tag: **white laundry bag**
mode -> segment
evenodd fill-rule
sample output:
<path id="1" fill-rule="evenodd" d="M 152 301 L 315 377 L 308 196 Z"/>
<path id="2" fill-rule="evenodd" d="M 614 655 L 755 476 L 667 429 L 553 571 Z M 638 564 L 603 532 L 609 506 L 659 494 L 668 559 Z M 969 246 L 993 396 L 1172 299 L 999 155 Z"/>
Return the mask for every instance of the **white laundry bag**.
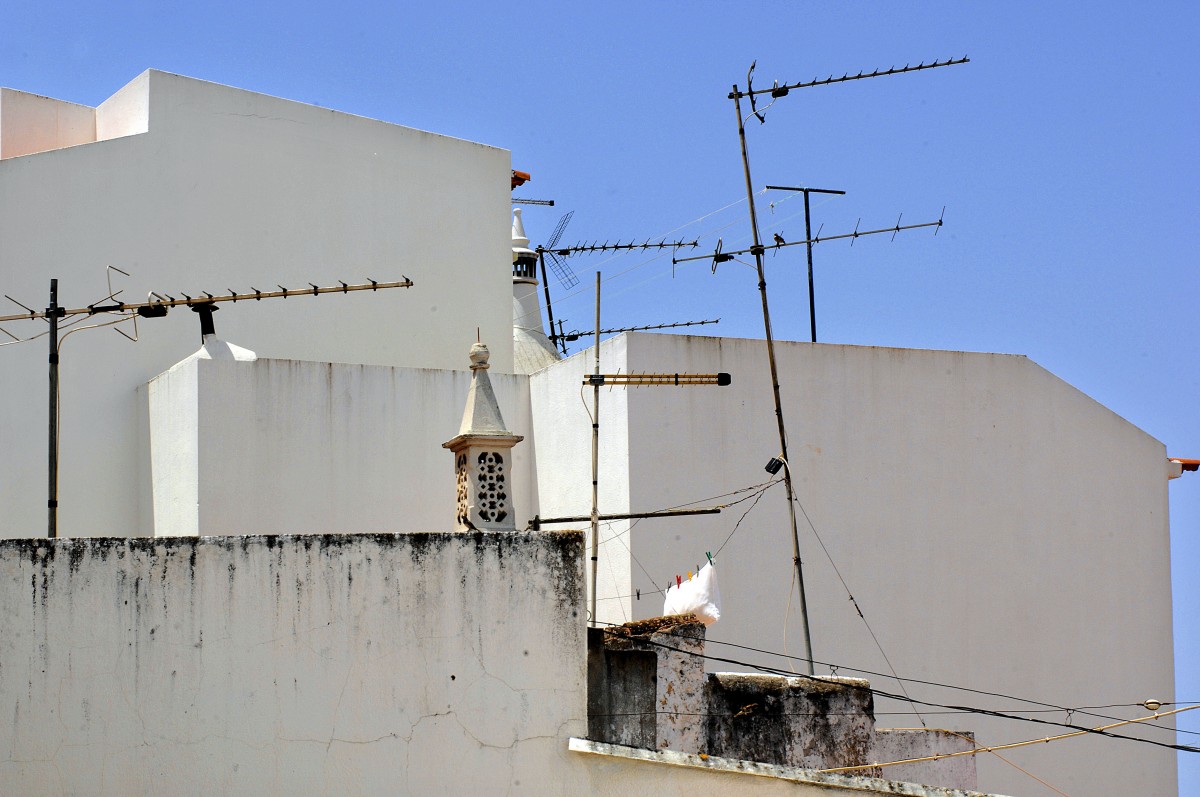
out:
<path id="1" fill-rule="evenodd" d="M 693 577 L 677 585 L 670 585 L 666 593 L 663 614 L 668 615 L 693 614 L 708 627 L 720 619 L 720 597 L 715 570 L 712 564 L 708 562 Z"/>

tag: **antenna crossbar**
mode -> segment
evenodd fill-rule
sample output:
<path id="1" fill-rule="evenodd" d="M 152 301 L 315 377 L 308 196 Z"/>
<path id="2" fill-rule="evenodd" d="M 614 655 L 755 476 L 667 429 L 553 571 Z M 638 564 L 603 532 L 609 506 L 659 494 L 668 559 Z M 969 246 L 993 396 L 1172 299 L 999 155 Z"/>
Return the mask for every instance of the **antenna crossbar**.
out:
<path id="1" fill-rule="evenodd" d="M 627 386 L 676 386 L 709 385 L 728 386 L 731 382 L 731 374 L 721 372 L 712 374 L 662 373 L 622 374 L 603 374 L 597 373 L 589 375 L 583 379 L 582 385 L 595 387 L 604 386 L 614 387 Z"/>
<path id="2" fill-rule="evenodd" d="M 840 77 L 830 76 L 824 79 L 815 79 L 811 81 L 774 86 L 763 89 L 749 89 L 745 91 L 733 90 L 728 95 L 728 99 L 737 99 L 765 94 L 770 94 L 775 97 L 785 96 L 790 90 L 827 85 L 877 77 L 913 72 L 947 66 L 969 63 L 970 59 L 966 56 L 957 59 L 953 58 L 942 61 L 934 61 L 927 64 L 923 62 L 915 66 L 906 65 L 902 68 L 891 67 L 885 70 L 876 70 L 868 73 L 860 72 L 854 75 L 847 73 Z"/>
<path id="3" fill-rule="evenodd" d="M 118 302 L 110 305 L 95 304 L 73 309 L 57 308 L 54 316 L 59 317 L 84 314 L 89 315 L 111 312 L 136 312 L 140 315 L 154 315 L 155 310 L 179 306 L 194 306 L 218 303 L 324 294 L 411 287 L 415 284 L 406 277 L 402 281 L 387 282 L 371 281 L 361 284 L 351 284 L 341 283 L 336 286 L 319 287 L 311 283 L 309 288 L 291 289 L 278 286 L 279 290 L 261 291 L 254 289 L 247 293 L 238 293 L 231 291 L 225 294 L 213 294 L 203 291 L 198 297 L 184 294 L 183 300 L 170 297 L 154 301 L 131 303 Z M 0 317 L 0 322 L 52 317 L 48 310 Z"/>
<path id="4" fill-rule="evenodd" d="M 631 331 L 642 331 L 686 327 L 696 325 L 703 325 L 720 323 L 720 318 L 710 320 L 703 320 L 628 327 L 607 329 L 601 329 L 600 334 L 613 334 Z M 594 330 L 586 331 L 573 331 L 560 335 L 553 333 L 549 336 L 551 340 L 561 337 L 568 341 L 575 341 L 582 337 L 596 334 Z"/>
<path id="5" fill-rule="evenodd" d="M 614 514 L 597 514 L 597 520 L 604 521 L 701 515 L 708 514 L 719 514 L 724 507 L 714 507 L 690 509 L 675 509 L 646 512 Z M 552 518 L 543 518 L 536 516 L 530 520 L 528 528 L 537 531 L 544 524 L 583 522 L 591 519 L 591 515 L 583 515 Z"/>
<path id="6" fill-rule="evenodd" d="M 885 233 L 895 234 L 907 230 L 930 227 L 940 228 L 945 223 L 940 219 L 935 221 L 909 225 L 899 225 L 867 231 L 862 231 L 857 229 L 853 232 L 823 237 L 819 235 L 811 239 L 767 245 L 753 246 L 749 248 L 722 252 L 718 251 L 712 254 L 673 259 L 673 263 L 681 263 L 700 260 L 713 260 L 716 256 L 726 260 L 741 254 L 761 254 L 769 250 L 775 250 L 787 247 L 847 239 L 854 239 L 870 235 Z"/>
<path id="7" fill-rule="evenodd" d="M 698 246 L 698 240 L 688 241 L 664 241 L 657 242 L 629 243 L 625 244 L 619 243 L 611 244 L 607 242 L 603 244 L 580 244 L 567 247 L 560 247 L 546 248 L 545 251 L 563 257 L 578 253 L 591 253 L 611 251 L 627 251 L 631 250 L 644 251 L 655 249 L 665 249 L 694 248 Z"/>
<path id="8" fill-rule="evenodd" d="M 555 206 L 555 200 L 548 200 L 525 198 L 518 198 L 514 197 L 510 199 L 512 204 L 536 205 L 551 206 Z"/>

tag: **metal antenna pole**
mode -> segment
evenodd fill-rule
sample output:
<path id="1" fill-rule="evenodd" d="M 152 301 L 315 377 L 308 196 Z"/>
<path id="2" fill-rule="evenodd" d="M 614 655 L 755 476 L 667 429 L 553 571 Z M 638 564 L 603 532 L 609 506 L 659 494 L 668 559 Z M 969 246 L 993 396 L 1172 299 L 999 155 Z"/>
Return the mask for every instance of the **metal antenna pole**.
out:
<path id="1" fill-rule="evenodd" d="M 558 348 L 553 318 L 551 301 L 545 265 L 544 253 L 540 248 L 538 251 L 538 257 L 544 294 L 546 301 L 547 314 L 548 318 L 551 344 Z"/>
<path id="2" fill-rule="evenodd" d="M 740 94 L 735 83 L 731 96 L 734 100 L 754 243 L 752 251 L 755 258 L 763 311 L 765 333 L 772 384 L 773 395 L 782 459 L 788 464 L 787 439 L 782 407 L 766 287 L 763 256 L 764 252 L 759 236 L 743 117 L 740 108 Z M 784 470 L 785 488 L 793 542 L 793 556 L 799 590 L 799 602 L 808 674 L 814 674 L 812 647 L 794 503 L 792 477 L 789 464 Z"/>
<path id="3" fill-rule="evenodd" d="M 59 382 L 59 353 L 58 322 L 62 309 L 58 305 L 58 281 L 55 277 L 50 284 L 50 299 L 46 314 L 50 325 L 49 334 L 48 453 L 48 523 L 47 538 L 52 539 L 57 538 L 57 515 L 58 459 L 58 404 Z"/>
<path id="4" fill-rule="evenodd" d="M 810 211 L 810 193 L 845 195 L 845 191 L 825 189 L 805 188 L 801 187 L 797 188 L 781 186 L 766 186 L 770 190 L 783 190 L 803 192 L 804 196 L 805 228 L 806 232 L 805 241 L 807 252 L 808 278 L 810 316 L 811 342 L 816 342 L 815 299 L 814 276 L 812 253 L 813 245 L 817 242 L 812 239 Z"/>
<path id="5" fill-rule="evenodd" d="M 808 242 L 806 246 L 808 275 L 808 285 L 810 312 L 810 322 L 811 342 L 815 343 L 817 339 L 815 312 L 815 297 L 814 276 L 812 254 L 810 207 L 809 191 L 804 191 L 804 205 L 806 238 Z"/>
<path id="6" fill-rule="evenodd" d="M 594 382 L 593 399 L 592 448 L 591 454 L 592 476 L 591 539 L 591 576 L 592 588 L 590 600 L 590 621 L 592 628 L 597 626 L 598 525 L 599 521 L 598 504 L 598 468 L 599 396 L 601 379 L 597 378 Z M 596 271 L 595 342 L 594 373 L 596 377 L 600 377 L 600 313 L 601 273 Z"/>

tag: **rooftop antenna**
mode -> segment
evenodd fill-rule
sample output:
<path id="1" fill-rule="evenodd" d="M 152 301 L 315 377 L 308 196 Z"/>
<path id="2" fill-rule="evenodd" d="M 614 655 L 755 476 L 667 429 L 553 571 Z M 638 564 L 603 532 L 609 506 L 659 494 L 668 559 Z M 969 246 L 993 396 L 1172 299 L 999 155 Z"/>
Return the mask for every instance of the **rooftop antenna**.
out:
<path id="1" fill-rule="evenodd" d="M 969 59 L 964 57 L 904 67 L 900 69 L 893 68 L 850 76 L 848 72 L 838 79 L 830 75 L 827 79 L 780 85 L 776 82 L 771 88 L 755 90 L 752 84 L 752 76 L 757 62 L 752 62 L 747 75 L 747 88 L 743 93 L 735 83 L 728 96 L 734 103 L 754 246 L 748 251 L 754 255 L 762 306 L 765 335 L 781 454 L 779 458 L 788 463 L 786 428 L 783 415 L 766 286 L 763 256 L 764 248 L 760 239 L 745 131 L 745 123 L 752 115 L 765 125 L 765 112 L 779 99 L 788 95 L 791 90 L 967 63 Z M 790 466 L 784 468 L 784 479 L 793 543 L 793 556 L 799 590 L 799 603 L 808 675 L 814 674 L 812 646 L 799 544 L 791 470 Z M 756 96 L 770 94 L 772 101 L 761 109 L 757 107 Z M 750 115 L 743 117 L 741 103 L 742 98 L 749 98 L 751 109 Z M 808 235 L 805 244 L 817 242 Z M 787 245 L 776 241 L 775 248 Z M 714 268 L 718 261 L 715 254 L 713 258 Z M 898 219 L 895 232 L 901 230 Z M 941 219 L 935 224 L 940 227 Z"/>
<path id="2" fill-rule="evenodd" d="M 559 220 L 545 246 L 539 245 L 536 250 L 538 257 L 547 309 L 551 343 L 559 348 L 565 356 L 566 349 L 560 338 L 555 335 L 555 325 L 547 275 L 545 258 L 548 253 L 551 261 L 551 268 L 563 289 L 570 289 L 578 284 L 578 278 L 570 267 L 559 259 L 554 253 L 547 251 L 556 245 L 567 225 L 573 217 L 573 210 L 564 214 Z"/>
<path id="3" fill-rule="evenodd" d="M 769 190 L 782 190 L 803 192 L 804 205 L 807 255 L 811 342 L 815 343 L 817 339 L 815 311 L 815 297 L 812 252 L 813 243 L 812 239 L 809 194 L 814 193 L 836 195 L 845 195 L 845 191 L 837 190 L 801 187 L 765 186 Z M 780 233 L 774 233 L 775 244 L 781 244 L 786 243 Z"/>
<path id="4" fill-rule="evenodd" d="M 686 327 L 700 325 L 716 324 L 720 322 L 720 318 L 710 320 L 704 320 L 658 324 L 605 329 L 599 330 L 600 334 L 613 334 L 632 331 L 642 331 Z M 583 337 L 595 334 L 594 330 L 580 331 L 573 330 L 564 334 L 563 339 L 573 342 Z"/>
<path id="5" fill-rule="evenodd" d="M 278 291 L 261 291 L 252 287 L 250 293 L 239 294 L 231 290 L 226 294 L 213 294 L 206 291 L 195 297 L 183 294 L 183 299 L 151 292 L 152 300 L 130 303 L 114 301 L 120 292 L 110 292 L 102 301 L 80 308 L 65 308 L 59 304 L 57 277 L 50 280 L 49 304 L 44 311 L 34 310 L 9 297 L 11 301 L 25 308 L 28 313 L 0 316 L 0 322 L 41 319 L 49 322 L 48 491 L 48 515 L 47 538 L 57 538 L 59 408 L 59 320 L 71 316 L 79 316 L 80 320 L 100 314 L 119 315 L 135 321 L 137 317 L 149 318 L 165 316 L 170 307 L 187 306 L 200 315 L 202 337 L 215 332 L 211 315 L 217 303 L 351 292 L 413 286 L 413 282 L 406 277 L 397 282 L 379 282 L 373 279 L 364 284 L 351 285 L 339 280 L 338 286 L 320 287 L 311 283 L 309 288 L 291 290 L 280 285 Z"/>
<path id="6" fill-rule="evenodd" d="M 622 251 L 676 250 L 687 247 L 696 248 L 699 241 L 668 240 L 621 243 L 584 243 L 561 247 L 554 246 L 559 239 L 566 222 L 561 220 L 547 246 L 538 246 L 539 257 L 546 255 L 564 271 L 570 275 L 572 281 L 569 285 L 564 281 L 564 287 L 571 287 L 578 282 L 567 264 L 558 259 L 568 257 L 574 254 L 587 254 Z M 558 334 L 554 330 L 552 317 L 550 340 L 566 355 L 566 343 L 593 332 L 577 332 L 563 333 L 560 320 Z M 717 321 L 693 321 L 605 330 L 614 332 L 670 328 L 717 322 Z M 544 261 L 543 262 L 543 280 L 545 280 Z M 547 303 L 549 306 L 549 294 L 547 289 Z M 566 215 L 563 219 L 570 220 Z"/>
<path id="7" fill-rule="evenodd" d="M 731 376 L 727 373 L 705 374 L 602 374 L 600 370 L 600 336 L 602 332 L 600 318 L 601 274 L 596 271 L 595 287 L 594 368 L 593 373 L 583 380 L 583 386 L 593 386 L 591 463 L 592 485 L 591 513 L 587 518 L 578 516 L 551 518 L 533 517 L 530 528 L 538 529 L 543 524 L 569 522 L 590 519 L 590 570 L 591 590 L 589 614 L 589 624 L 594 628 L 597 624 L 597 593 L 599 520 L 611 520 L 720 513 L 720 508 L 669 510 L 641 513 L 600 515 L 598 504 L 599 395 L 601 386 L 658 386 L 731 385 Z"/>

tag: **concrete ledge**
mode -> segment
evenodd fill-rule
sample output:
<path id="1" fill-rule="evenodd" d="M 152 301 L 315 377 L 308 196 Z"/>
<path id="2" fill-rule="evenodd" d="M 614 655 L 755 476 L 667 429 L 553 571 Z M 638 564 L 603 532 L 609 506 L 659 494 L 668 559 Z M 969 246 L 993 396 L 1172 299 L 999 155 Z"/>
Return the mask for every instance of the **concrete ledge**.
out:
<path id="1" fill-rule="evenodd" d="M 852 792 L 898 795 L 909 797 L 989 797 L 979 792 L 920 785 L 882 779 L 822 773 L 818 771 L 696 754 L 689 754 L 670 751 L 655 751 L 591 741 L 573 737 L 568 740 L 568 749 L 573 752 L 618 758 L 649 763 L 771 778 L 832 789 L 839 789 Z"/>

